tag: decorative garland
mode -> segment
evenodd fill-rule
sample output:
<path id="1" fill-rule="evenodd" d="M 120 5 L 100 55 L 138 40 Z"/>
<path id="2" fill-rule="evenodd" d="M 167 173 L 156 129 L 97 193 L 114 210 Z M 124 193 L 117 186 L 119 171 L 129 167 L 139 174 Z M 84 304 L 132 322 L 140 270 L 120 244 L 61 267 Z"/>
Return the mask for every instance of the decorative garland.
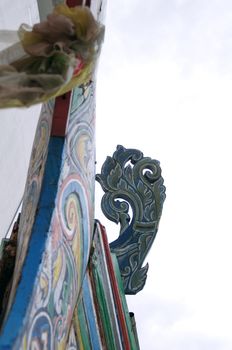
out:
<path id="1" fill-rule="evenodd" d="M 73 88 L 90 80 L 94 70 L 96 58 L 98 57 L 104 36 L 104 27 L 95 20 L 89 8 L 79 6 L 71 8 L 64 4 L 55 6 L 53 13 L 47 16 L 47 20 L 34 25 L 32 29 L 24 24 L 20 26 L 18 33 L 23 48 L 25 52 L 25 56 L 7 65 L 0 65 L 0 108 L 27 106 L 42 102 L 65 93 Z"/>

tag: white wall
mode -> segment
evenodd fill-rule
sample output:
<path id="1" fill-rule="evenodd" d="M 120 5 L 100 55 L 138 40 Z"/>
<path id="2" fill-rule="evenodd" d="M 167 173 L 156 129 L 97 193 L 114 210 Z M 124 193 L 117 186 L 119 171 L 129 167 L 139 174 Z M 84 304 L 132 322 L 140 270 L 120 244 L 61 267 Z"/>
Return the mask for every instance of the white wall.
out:
<path id="1" fill-rule="evenodd" d="M 4 236 L 21 199 L 23 194 L 30 154 L 36 126 L 40 110 L 40 104 L 34 107 L 19 109 L 0 109 L 0 239 Z M 21 23 L 26 23 L 30 25 L 39 21 L 39 14 L 36 0 L 16 0 L 8 6 L 10 1 L 0 0 L 0 29 L 17 30 Z M 5 43 L 0 44 L 0 49 L 10 44 Z"/>

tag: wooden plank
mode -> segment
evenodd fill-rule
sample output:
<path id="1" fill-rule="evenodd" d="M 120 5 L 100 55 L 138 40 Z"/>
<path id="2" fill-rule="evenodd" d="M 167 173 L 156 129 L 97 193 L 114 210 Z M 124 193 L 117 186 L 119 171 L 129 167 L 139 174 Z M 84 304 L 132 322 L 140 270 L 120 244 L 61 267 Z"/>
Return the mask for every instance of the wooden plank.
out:
<path id="1" fill-rule="evenodd" d="M 130 342 L 128 334 L 127 326 L 124 313 L 119 290 L 116 278 L 114 273 L 114 269 L 112 261 L 108 242 L 106 232 L 104 226 L 100 225 L 101 228 L 101 232 L 103 240 L 105 250 L 106 254 L 107 263 L 111 280 L 113 292 L 114 294 L 115 302 L 118 313 L 119 320 L 121 328 L 122 336 L 123 341 L 125 350 L 129 350 L 131 349 Z"/>

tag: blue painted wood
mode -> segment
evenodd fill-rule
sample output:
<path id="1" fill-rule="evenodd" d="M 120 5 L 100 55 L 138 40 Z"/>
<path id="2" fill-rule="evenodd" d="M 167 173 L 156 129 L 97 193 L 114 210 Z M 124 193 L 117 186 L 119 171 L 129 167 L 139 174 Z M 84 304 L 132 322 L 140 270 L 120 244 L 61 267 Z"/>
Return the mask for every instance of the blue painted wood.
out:
<path id="1" fill-rule="evenodd" d="M 99 332 L 98 328 L 97 327 L 97 323 L 95 317 L 95 313 L 94 309 L 93 300 L 90 293 L 91 288 L 89 285 L 89 281 L 88 276 L 86 273 L 83 283 L 83 299 L 84 305 L 89 327 L 89 331 L 91 343 L 92 345 L 92 349 L 97 350 L 101 350 L 102 348 L 100 341 Z"/>
<path id="2" fill-rule="evenodd" d="M 22 272 L 22 276 L 19 285 L 17 289 L 15 299 L 11 311 L 7 320 L 6 320 L 0 340 L 0 349 L 12 349 L 15 341 L 19 335 L 23 325 L 23 321 L 26 316 L 26 313 L 33 290 L 37 274 L 45 247 L 46 240 L 55 204 L 55 200 L 57 192 L 59 178 L 62 161 L 62 155 L 64 143 L 64 138 L 58 137 L 51 137 L 48 149 L 48 155 L 45 168 L 45 172 L 43 182 L 37 213 L 34 224 L 28 250 L 28 254 L 25 260 Z"/>
<path id="3" fill-rule="evenodd" d="M 102 199 L 102 209 L 107 218 L 112 221 L 121 225 L 119 237 L 110 244 L 111 251 L 116 254 L 120 268 L 126 294 L 135 294 L 142 290 L 146 281 L 148 268 L 148 264 L 142 266 L 155 238 L 157 233 L 162 212 L 163 204 L 166 197 L 161 173 L 160 162 L 149 157 L 144 157 L 141 151 L 134 149 L 127 149 L 119 145 L 113 155 L 113 157 L 107 157 L 105 163 L 103 164 L 101 174 L 97 174 L 96 178 L 100 183 L 105 193 Z M 131 207 L 132 213 L 131 218 L 129 212 Z"/>

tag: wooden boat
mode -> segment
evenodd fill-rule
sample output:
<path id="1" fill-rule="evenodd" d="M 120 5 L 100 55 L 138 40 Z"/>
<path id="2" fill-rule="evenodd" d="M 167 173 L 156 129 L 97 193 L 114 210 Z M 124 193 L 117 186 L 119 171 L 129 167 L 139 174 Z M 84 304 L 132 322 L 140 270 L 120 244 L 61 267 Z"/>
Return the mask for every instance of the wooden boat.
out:
<path id="1" fill-rule="evenodd" d="M 108 218 L 121 224 L 120 237 L 109 245 L 104 227 L 99 222 L 94 220 L 95 154 L 95 98 L 96 76 L 95 71 L 87 81 L 62 95 L 43 104 L 36 131 L 28 172 L 20 218 L 13 230 L 13 236 L 3 241 L 2 258 L 10 246 L 14 262 L 14 272 L 10 275 L 3 293 L 1 334 L 0 335 L 0 349 L 134 349 L 139 349 L 134 317 L 128 310 L 125 294 L 135 294 L 143 288 L 146 280 L 148 266 L 142 267 L 143 262 L 156 234 L 165 196 L 165 190 L 158 161 L 148 158 L 144 158 L 142 153 L 136 150 L 128 150 L 119 145 L 113 157 L 108 157 L 97 179 L 101 184 L 105 192 L 102 208 Z M 67 0 L 67 6 L 88 5 L 97 21 L 103 21 L 105 4 L 102 0 L 83 1 Z M 132 207 L 134 215 L 130 220 L 128 212 L 128 202 Z M 123 203 L 116 199 L 120 197 L 124 199 Z"/>

